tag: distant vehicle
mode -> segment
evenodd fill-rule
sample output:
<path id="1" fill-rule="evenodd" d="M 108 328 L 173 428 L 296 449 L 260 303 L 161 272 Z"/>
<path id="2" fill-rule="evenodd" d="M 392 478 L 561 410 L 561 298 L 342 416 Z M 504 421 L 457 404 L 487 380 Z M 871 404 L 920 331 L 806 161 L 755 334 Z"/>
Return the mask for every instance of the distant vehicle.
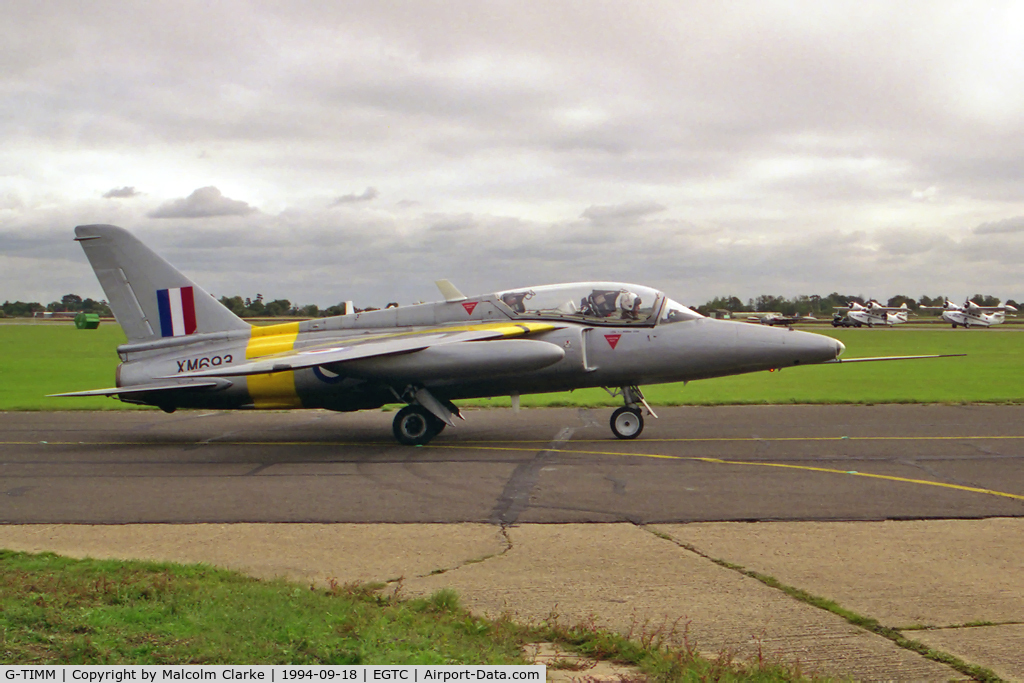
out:
<path id="1" fill-rule="evenodd" d="M 942 319 L 950 324 L 954 329 L 959 326 L 966 328 L 973 327 L 988 327 L 1001 324 L 1005 321 L 1007 311 L 1017 312 L 1017 308 L 1011 305 L 1001 303 L 996 306 L 981 306 L 968 299 L 962 306 L 958 305 L 947 299 L 942 306 L 922 306 L 921 308 L 937 310 L 942 310 Z"/>
<path id="2" fill-rule="evenodd" d="M 872 300 L 864 304 L 852 302 L 843 307 L 836 307 L 836 314 L 833 319 L 833 326 L 856 327 L 882 325 L 890 326 L 898 324 L 906 323 L 911 312 L 905 303 L 898 307 L 883 306 L 879 302 Z M 849 321 L 843 323 L 844 318 Z"/>
<path id="3" fill-rule="evenodd" d="M 755 312 L 747 314 L 747 321 L 771 326 L 780 325 L 787 326 L 799 322 L 811 322 L 819 320 L 813 316 L 787 315 L 777 312 L 767 312 L 759 313 Z"/>
<path id="4" fill-rule="evenodd" d="M 837 312 L 833 315 L 832 324 L 833 327 L 860 327 L 861 324 L 852 320 L 843 312 Z"/>
<path id="5" fill-rule="evenodd" d="M 655 418 L 638 385 L 683 381 L 812 364 L 888 360 L 893 358 L 839 360 L 845 345 L 827 336 L 789 330 L 765 329 L 737 322 L 708 319 L 648 287 L 612 282 L 582 282 L 521 288 L 467 298 L 447 280 L 436 281 L 445 301 L 260 327 L 249 325 L 124 229 L 109 225 L 78 226 L 75 231 L 128 341 L 117 348 L 120 358 L 115 387 L 61 394 L 65 396 L 116 396 L 123 402 L 156 406 L 169 413 L 179 408 L 230 409 L 269 409 L 316 408 L 347 412 L 405 402 L 394 418 L 393 433 L 402 444 L 423 446 L 461 415 L 453 400 L 508 395 L 516 408 L 521 394 L 604 386 L 625 404 L 612 413 L 610 424 L 616 438 L 637 438 L 644 426 L 641 408 Z"/>

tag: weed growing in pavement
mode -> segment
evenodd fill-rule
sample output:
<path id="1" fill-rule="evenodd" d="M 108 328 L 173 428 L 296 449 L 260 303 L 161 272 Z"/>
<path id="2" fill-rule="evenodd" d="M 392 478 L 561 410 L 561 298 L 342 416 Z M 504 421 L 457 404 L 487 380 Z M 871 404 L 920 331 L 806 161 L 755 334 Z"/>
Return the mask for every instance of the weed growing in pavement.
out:
<path id="1" fill-rule="evenodd" d="M 852 624 L 887 638 L 902 648 L 913 651 L 927 658 L 947 665 L 977 681 L 1001 681 L 990 669 L 968 663 L 952 655 L 932 649 L 922 643 L 907 638 L 897 629 L 882 625 L 876 619 L 858 614 L 845 608 L 833 601 L 783 583 L 776 578 L 721 559 L 711 557 L 690 544 L 669 537 L 668 540 L 723 567 L 757 580 L 766 585 L 781 591 L 799 601 L 836 614 Z"/>

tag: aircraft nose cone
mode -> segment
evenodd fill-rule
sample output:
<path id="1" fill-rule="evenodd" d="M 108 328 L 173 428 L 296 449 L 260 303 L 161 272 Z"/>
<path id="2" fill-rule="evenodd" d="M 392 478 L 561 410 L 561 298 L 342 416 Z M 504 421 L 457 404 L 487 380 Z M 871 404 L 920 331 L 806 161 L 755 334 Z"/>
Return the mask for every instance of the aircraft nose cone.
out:
<path id="1" fill-rule="evenodd" d="M 841 341 L 837 340 L 833 340 L 835 345 L 836 352 L 835 354 L 837 358 L 844 352 L 846 347 Z"/>

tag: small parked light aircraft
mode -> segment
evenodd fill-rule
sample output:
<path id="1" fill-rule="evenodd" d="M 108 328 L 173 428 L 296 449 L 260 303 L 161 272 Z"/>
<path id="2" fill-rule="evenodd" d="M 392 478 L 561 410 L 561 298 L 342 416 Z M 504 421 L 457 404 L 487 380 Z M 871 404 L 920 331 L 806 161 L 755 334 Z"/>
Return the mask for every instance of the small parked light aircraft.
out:
<path id="1" fill-rule="evenodd" d="M 996 306 L 980 306 L 969 299 L 961 306 L 947 299 L 942 306 L 921 306 L 926 309 L 942 310 L 942 320 L 951 323 L 952 327 L 962 326 L 966 329 L 972 326 L 985 327 L 1001 324 L 1005 321 L 1005 316 L 1007 311 L 1017 312 L 1014 306 L 1001 303 Z"/>
<path id="2" fill-rule="evenodd" d="M 877 324 L 890 326 L 907 322 L 910 311 L 905 302 L 899 307 L 892 307 L 882 306 L 879 302 L 872 300 L 863 305 L 856 302 L 850 302 L 846 307 L 836 307 L 836 315 L 833 321 L 833 326 L 848 326 L 852 325 L 858 327 L 865 325 L 872 327 Z M 850 323 L 842 322 L 843 313 Z"/>
<path id="3" fill-rule="evenodd" d="M 625 401 L 611 416 L 611 428 L 617 438 L 637 438 L 644 426 L 641 405 L 655 418 L 638 385 L 690 380 L 819 363 L 838 362 L 845 345 L 826 336 L 705 318 L 651 288 L 620 283 L 588 282 L 522 288 L 467 298 L 445 279 L 437 282 L 445 301 L 259 327 L 243 321 L 127 231 L 111 225 L 77 226 L 76 234 L 129 341 L 117 348 L 120 359 L 114 388 L 66 393 L 55 396 L 116 396 L 123 402 L 156 406 L 170 413 L 178 408 L 249 409 L 319 408 L 340 411 L 369 409 L 396 402 L 408 404 L 394 417 L 393 432 L 401 444 L 425 444 L 461 414 L 453 399 L 511 395 L 516 408 L 520 394 L 604 387 Z"/>

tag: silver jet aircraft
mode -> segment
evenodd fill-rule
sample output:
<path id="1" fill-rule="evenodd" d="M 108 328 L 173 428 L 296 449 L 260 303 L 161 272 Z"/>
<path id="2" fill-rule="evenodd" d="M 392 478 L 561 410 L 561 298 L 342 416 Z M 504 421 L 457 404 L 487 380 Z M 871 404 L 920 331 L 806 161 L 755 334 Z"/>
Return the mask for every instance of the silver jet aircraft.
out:
<path id="1" fill-rule="evenodd" d="M 247 409 L 317 408 L 338 411 L 370 409 L 397 402 L 408 404 L 396 414 L 392 430 L 401 444 L 425 444 L 461 415 L 453 400 L 510 394 L 517 408 L 519 395 L 605 386 L 625 403 L 611 415 L 611 429 L 618 438 L 637 438 L 644 426 L 642 407 L 652 414 L 639 385 L 683 381 L 837 361 L 844 344 L 822 335 L 706 318 L 650 288 L 631 284 L 592 282 L 528 287 L 467 298 L 445 280 L 437 282 L 446 301 L 260 327 L 248 325 L 126 230 L 110 225 L 85 225 L 74 230 L 128 339 L 117 349 L 120 359 L 114 388 L 61 394 L 57 396 L 115 396 L 124 402 L 156 406 L 170 413 L 178 408 Z"/>

